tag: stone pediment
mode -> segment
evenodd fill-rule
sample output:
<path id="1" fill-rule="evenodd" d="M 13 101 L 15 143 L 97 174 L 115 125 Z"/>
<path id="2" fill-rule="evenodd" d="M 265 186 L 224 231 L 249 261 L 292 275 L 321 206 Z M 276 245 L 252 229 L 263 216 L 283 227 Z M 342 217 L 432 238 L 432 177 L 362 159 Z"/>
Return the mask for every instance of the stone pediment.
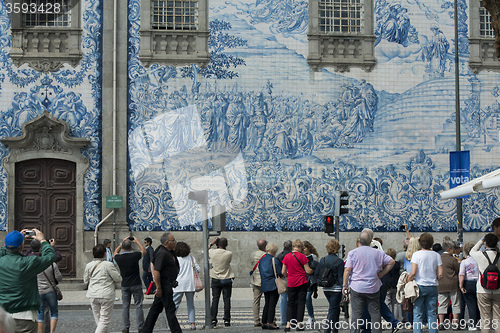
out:
<path id="1" fill-rule="evenodd" d="M 69 125 L 64 121 L 52 116 L 45 110 L 41 115 L 34 119 L 23 124 L 22 129 L 22 135 L 18 137 L 8 137 L 0 140 L 2 143 L 11 149 L 11 153 L 8 158 L 19 153 L 26 153 L 30 152 L 47 153 L 54 152 L 76 156 L 80 155 L 80 150 L 89 144 L 90 140 L 83 138 L 77 138 L 69 136 Z"/>

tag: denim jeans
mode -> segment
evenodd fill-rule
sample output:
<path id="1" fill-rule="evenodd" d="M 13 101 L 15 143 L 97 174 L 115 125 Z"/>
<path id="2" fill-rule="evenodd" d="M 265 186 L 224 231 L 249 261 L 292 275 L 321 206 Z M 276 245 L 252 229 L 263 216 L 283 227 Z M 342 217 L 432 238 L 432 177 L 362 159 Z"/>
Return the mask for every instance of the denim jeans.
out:
<path id="1" fill-rule="evenodd" d="M 324 333 L 339 332 L 335 325 L 339 322 L 340 312 L 340 302 L 342 297 L 342 293 L 340 292 L 324 291 L 325 296 L 329 303 L 328 313 L 327 318 L 328 328 L 324 329 Z"/>
<path id="2" fill-rule="evenodd" d="M 437 333 L 438 331 L 437 308 L 438 286 L 424 286 L 418 285 L 419 291 L 419 296 L 413 304 L 413 312 L 414 320 L 413 333 L 421 333 L 424 324 L 423 322 L 424 314 L 427 314 L 428 323 L 429 327 L 429 333 Z"/>
<path id="3" fill-rule="evenodd" d="M 58 319 L 58 304 L 57 297 L 55 292 L 51 292 L 49 293 L 40 295 L 41 299 L 41 304 L 40 308 L 37 312 L 37 316 L 38 322 L 44 322 L 45 305 L 47 304 L 49 306 L 50 312 L 50 319 Z"/>
<path id="4" fill-rule="evenodd" d="M 313 319 L 314 319 L 314 312 L 313 303 L 312 299 L 313 293 L 312 291 L 308 291 L 306 295 L 306 307 L 308 314 L 309 317 Z"/>
<path id="5" fill-rule="evenodd" d="M 176 310 L 179 308 L 182 298 L 185 293 L 186 296 L 187 307 L 188 315 L 188 321 L 191 325 L 195 323 L 195 313 L 194 298 L 195 292 L 193 291 L 191 292 L 174 292 L 173 296 L 173 300 L 175 304 L 176 308 Z"/>
<path id="6" fill-rule="evenodd" d="M 282 325 L 286 325 L 287 320 L 286 316 L 288 297 L 288 293 L 284 292 L 286 293 L 281 294 L 280 297 L 280 320 Z"/>
<path id="7" fill-rule="evenodd" d="M 224 322 L 230 322 L 231 316 L 231 301 L 232 287 L 232 283 L 227 283 L 221 284 L 221 280 L 217 279 L 211 279 L 212 293 L 213 297 L 212 299 L 211 312 L 212 322 L 216 324 L 217 322 L 218 308 L 221 292 L 223 296 L 224 309 L 224 313 L 223 318 Z"/>
<path id="8" fill-rule="evenodd" d="M 139 330 L 142 330 L 144 323 L 143 301 L 144 297 L 143 294 L 142 285 L 138 285 L 130 287 L 121 287 L 122 299 L 122 311 L 123 329 L 130 329 L 130 322 L 129 313 L 131 300 L 131 296 L 133 295 L 136 312 L 136 319 Z"/>
<path id="9" fill-rule="evenodd" d="M 464 294 L 463 295 L 465 302 L 469 312 L 469 319 L 470 319 L 474 320 L 475 326 L 480 318 L 477 298 L 476 289 L 477 280 L 470 280 L 472 281 L 465 280 L 464 283 L 464 288 L 466 289 L 466 293 Z"/>

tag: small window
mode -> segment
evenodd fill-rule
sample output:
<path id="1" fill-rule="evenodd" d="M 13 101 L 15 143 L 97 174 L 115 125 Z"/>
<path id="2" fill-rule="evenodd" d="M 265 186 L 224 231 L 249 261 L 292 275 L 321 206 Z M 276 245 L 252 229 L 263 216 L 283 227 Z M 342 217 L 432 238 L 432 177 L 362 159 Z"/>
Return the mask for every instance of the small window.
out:
<path id="1" fill-rule="evenodd" d="M 13 10 L 11 16 L 12 46 L 10 54 L 15 65 L 20 66 L 25 63 L 37 70 L 44 72 L 53 72 L 63 67 L 66 62 L 75 67 L 82 59 L 81 44 L 80 9 L 80 0 L 25 0 L 18 11 Z"/>
<path id="2" fill-rule="evenodd" d="M 491 14 L 484 8 L 483 3 L 481 0 L 479 10 L 479 15 L 480 23 L 479 21 L 480 29 L 479 27 L 481 37 L 492 38 L 496 37 L 495 36 L 494 31 L 491 21 Z"/>
<path id="3" fill-rule="evenodd" d="M 360 33 L 362 30 L 362 3 L 358 0 L 353 1 L 329 0 L 321 0 L 319 6 L 319 18 L 320 32 L 325 33 L 333 32 L 340 33 Z"/>
<path id="4" fill-rule="evenodd" d="M 373 31 L 373 0 L 309 0 L 309 51 L 308 62 L 314 71 L 324 67 L 332 66 L 339 71 L 349 71 L 350 67 L 360 67 L 369 71 L 375 66 L 374 49 L 375 37 Z"/>
<path id="5" fill-rule="evenodd" d="M 198 30 L 198 0 L 179 0 L 177 1 L 153 1 L 152 16 L 152 29 L 178 30 Z"/>
<path id="6" fill-rule="evenodd" d="M 69 0 L 29 0 L 27 8 L 33 9 L 23 14 L 23 25 L 25 28 L 44 27 L 71 27 L 71 5 Z"/>
<path id="7" fill-rule="evenodd" d="M 184 66 L 190 64 L 197 64 L 202 67 L 206 65 L 210 59 L 208 48 L 208 0 L 142 0 L 141 5 L 141 46 L 139 57 L 146 67 L 153 63 Z"/>
<path id="8" fill-rule="evenodd" d="M 482 70 L 491 70 L 500 71 L 500 63 L 497 56 L 494 44 L 495 42 L 495 35 L 491 19 L 491 15 L 487 9 L 483 6 L 483 1 L 470 1 L 469 13 L 470 15 L 469 26 L 470 30 L 469 47 L 470 51 L 469 66 L 474 73 L 478 73 Z"/>

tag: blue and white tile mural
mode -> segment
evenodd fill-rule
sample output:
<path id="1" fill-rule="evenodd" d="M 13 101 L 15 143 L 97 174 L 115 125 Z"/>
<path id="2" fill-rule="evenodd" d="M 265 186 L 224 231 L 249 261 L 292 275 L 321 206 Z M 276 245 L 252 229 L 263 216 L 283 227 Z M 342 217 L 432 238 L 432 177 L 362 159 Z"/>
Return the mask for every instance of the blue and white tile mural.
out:
<path id="1" fill-rule="evenodd" d="M 101 98 L 102 84 L 101 80 L 102 30 L 102 0 L 82 0 L 82 48 L 83 56 L 78 66 L 74 68 L 68 65 L 51 74 L 43 74 L 30 68 L 26 64 L 16 68 L 10 57 L 11 39 L 10 17 L 7 13 L 4 1 L 0 2 L 0 113 L 0 137 L 16 137 L 22 134 L 21 128 L 24 123 L 37 117 L 45 110 L 54 116 L 70 124 L 70 136 L 83 137 L 91 140 L 91 145 L 81 151 L 89 160 L 89 167 L 84 180 L 84 221 L 86 230 L 90 230 L 98 223 L 101 212 L 101 126 Z M 0 230 L 7 230 L 7 179 L 5 171 L 1 167 L 0 172 Z M 9 154 L 9 149 L 0 143 L 0 160 Z"/>
<path id="2" fill-rule="evenodd" d="M 133 230 L 200 230 L 201 211 L 196 203 L 187 199 L 188 192 L 209 189 L 209 205 L 222 204 L 227 207 L 227 229 L 247 231 L 314 231 L 323 229 L 323 216 L 332 214 L 334 202 L 333 191 L 338 187 L 350 192 L 350 213 L 341 218 L 341 230 L 357 230 L 367 226 L 379 231 L 397 230 L 402 223 L 410 223 L 412 230 L 452 231 L 456 229 L 456 204 L 454 200 L 440 201 L 439 192 L 449 188 L 449 151 L 455 150 L 455 105 L 453 1 L 374 0 L 377 67 L 370 73 L 355 69 L 347 73 L 336 73 L 330 68 L 313 73 L 307 65 L 308 2 L 303 0 L 210 0 L 211 63 L 203 70 L 194 65 L 180 68 L 154 65 L 146 69 L 139 61 L 140 0 L 129 0 L 129 152 L 128 219 Z M 487 72 L 476 76 L 468 69 L 468 3 L 459 0 L 459 46 L 462 125 L 462 141 L 465 149 L 471 149 L 471 177 L 476 177 L 499 167 L 499 75 Z M 485 230 L 492 219 L 500 214 L 498 190 L 464 199 L 464 228 L 468 231 Z"/>

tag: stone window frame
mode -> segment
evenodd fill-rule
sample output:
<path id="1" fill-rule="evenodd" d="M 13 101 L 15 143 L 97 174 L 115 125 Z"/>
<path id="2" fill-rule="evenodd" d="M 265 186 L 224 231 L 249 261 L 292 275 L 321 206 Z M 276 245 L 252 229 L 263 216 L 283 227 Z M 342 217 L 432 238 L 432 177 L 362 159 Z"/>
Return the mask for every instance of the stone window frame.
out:
<path id="1" fill-rule="evenodd" d="M 495 38 L 481 36 L 480 29 L 480 1 L 470 1 L 469 6 L 469 27 L 470 31 L 469 44 L 470 55 L 469 62 L 469 66 L 472 72 L 476 74 L 483 70 L 489 70 L 500 71 L 500 63 L 496 55 L 495 42 Z"/>
<path id="2" fill-rule="evenodd" d="M 342 72 L 349 71 L 351 67 L 357 67 L 369 72 L 373 69 L 376 64 L 376 59 L 374 55 L 374 44 L 376 38 L 374 34 L 374 15 L 373 0 L 363 0 L 363 24 L 361 33 L 334 33 L 332 32 L 324 33 L 320 31 L 319 16 L 319 2 L 322 0 L 309 0 L 309 31 L 308 35 L 309 52 L 307 60 L 311 68 L 315 71 L 325 67 L 333 67 L 335 71 Z"/>
<path id="3" fill-rule="evenodd" d="M 81 0 L 71 0 L 71 22 L 70 26 L 39 27 L 23 27 L 23 12 L 16 13 L 12 12 L 11 17 L 12 45 L 10 55 L 13 62 L 16 66 L 20 66 L 25 63 L 36 70 L 44 72 L 53 72 L 63 67 L 64 63 L 68 63 L 74 67 L 79 63 L 82 57 L 81 44 Z M 32 46 L 37 43 L 37 47 Z"/>
<path id="4" fill-rule="evenodd" d="M 154 63 L 164 65 L 183 66 L 193 64 L 203 67 L 210 61 L 208 42 L 209 35 L 208 0 L 198 0 L 198 30 L 175 30 L 153 29 L 151 24 L 152 8 L 151 2 L 156 0 L 143 0 L 141 3 L 140 19 L 141 23 L 140 34 L 140 45 L 139 58 L 142 63 L 147 67 Z"/>

